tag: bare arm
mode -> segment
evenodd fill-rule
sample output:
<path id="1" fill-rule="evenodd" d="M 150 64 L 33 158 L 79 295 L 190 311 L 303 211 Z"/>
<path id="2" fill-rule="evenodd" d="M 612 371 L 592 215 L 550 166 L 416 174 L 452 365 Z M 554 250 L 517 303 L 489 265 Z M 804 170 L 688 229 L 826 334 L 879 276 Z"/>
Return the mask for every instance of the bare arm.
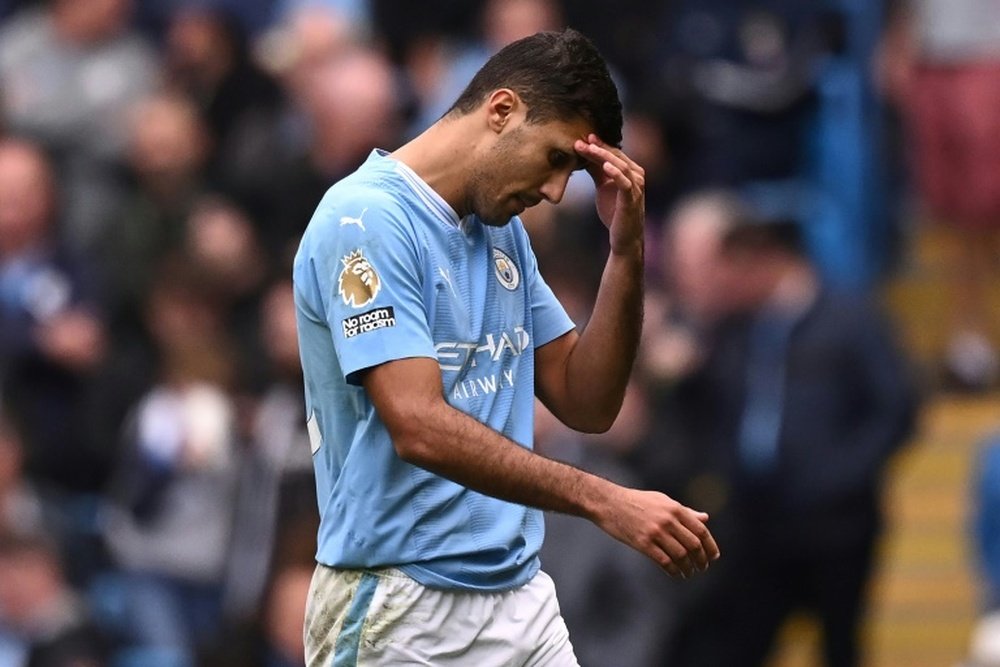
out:
<path id="1" fill-rule="evenodd" d="M 512 502 L 587 518 L 613 537 L 647 555 L 673 576 L 686 576 L 704 568 L 718 555 L 718 549 L 706 525 L 707 515 L 683 506 L 663 494 L 625 488 L 576 468 L 535 454 L 445 403 L 437 361 L 425 357 L 392 361 L 369 370 L 362 382 L 389 434 L 400 458 L 477 491 Z"/>
<path id="2" fill-rule="evenodd" d="M 638 347 L 642 326 L 643 276 L 644 170 L 620 150 L 606 145 L 592 134 L 588 142 L 578 141 L 576 147 L 579 154 L 588 161 L 588 170 L 596 184 L 598 213 L 610 232 L 610 252 L 603 274 L 594 309 L 587 326 L 580 336 L 572 332 L 538 349 L 536 353 L 536 392 L 545 405 L 562 421 L 574 429 L 591 432 L 608 430 L 618 414 Z"/>

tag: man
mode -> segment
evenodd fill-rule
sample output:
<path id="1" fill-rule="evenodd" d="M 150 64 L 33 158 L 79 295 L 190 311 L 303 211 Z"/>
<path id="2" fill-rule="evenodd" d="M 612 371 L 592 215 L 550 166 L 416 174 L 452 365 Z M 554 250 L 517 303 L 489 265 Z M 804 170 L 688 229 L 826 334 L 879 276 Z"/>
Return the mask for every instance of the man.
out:
<path id="1" fill-rule="evenodd" d="M 110 664 L 109 656 L 111 645 L 108 638 L 92 617 L 84 601 L 69 582 L 56 543 L 47 534 L 30 532 L 23 534 L 1 530 L 0 535 L 0 655 L 5 665 L 29 665 L 41 667 L 78 666 L 97 666 Z"/>
<path id="2" fill-rule="evenodd" d="M 661 494 L 625 488 L 531 452 L 534 394 L 562 421 L 580 431 L 608 430 L 622 402 L 641 327 L 644 193 L 643 170 L 616 147 L 621 138 L 621 105 L 603 60 L 586 37 L 572 30 L 536 34 L 506 46 L 484 65 L 448 113 L 423 133 L 394 152 L 375 151 L 359 171 L 330 188 L 305 232 L 294 266 L 297 320 L 321 515 L 317 566 L 307 611 L 306 648 L 308 664 L 451 665 L 577 665 L 549 578 L 538 570 L 543 509 L 579 515 L 653 559 L 671 575 L 685 577 L 706 567 L 719 551 L 706 525 L 707 517 Z M 610 230 L 610 251 L 594 311 L 585 330 L 580 334 L 541 277 L 518 213 L 543 200 L 559 202 L 572 172 L 583 167 L 595 179 L 599 215 Z"/>
<path id="3" fill-rule="evenodd" d="M 677 437 L 697 448 L 691 476 L 709 480 L 717 502 L 710 504 L 702 489 L 678 490 L 678 498 L 702 498 L 713 511 L 715 534 L 726 537 L 727 560 L 681 603 L 680 622 L 667 664 L 685 666 L 765 665 L 785 622 L 796 612 L 809 612 L 820 624 L 821 663 L 827 667 L 854 667 L 864 662 L 861 632 L 883 524 L 881 493 L 891 459 L 911 439 L 920 400 L 907 361 L 884 312 L 869 295 L 843 292 L 827 284 L 804 249 L 799 222 L 730 218 L 711 261 L 715 311 L 726 315 L 711 326 L 704 363 L 676 386 L 671 415 L 681 415 Z"/>
<path id="4" fill-rule="evenodd" d="M 107 335 L 92 275 L 94 269 L 85 258 L 67 250 L 57 234 L 61 211 L 56 198 L 57 181 L 47 154 L 38 145 L 20 137 L 0 138 L 0 392 L 25 437 L 28 475 L 67 499 L 77 493 L 92 493 L 103 487 L 110 462 L 109 453 L 92 434 L 106 423 L 98 402 L 94 401 L 89 389 L 106 358 Z"/>
<path id="5" fill-rule="evenodd" d="M 902 154 L 919 208 L 922 235 L 934 230 L 930 238 L 941 251 L 939 258 L 945 292 L 938 321 L 927 323 L 945 330 L 945 343 L 939 363 L 944 388 L 981 393 L 1000 387 L 1000 332 L 997 328 L 994 286 L 1000 278 L 1000 132 L 1000 119 L 994 111 L 1000 92 L 1000 4 L 986 0 L 896 0 L 883 35 L 877 82 L 900 116 Z"/>

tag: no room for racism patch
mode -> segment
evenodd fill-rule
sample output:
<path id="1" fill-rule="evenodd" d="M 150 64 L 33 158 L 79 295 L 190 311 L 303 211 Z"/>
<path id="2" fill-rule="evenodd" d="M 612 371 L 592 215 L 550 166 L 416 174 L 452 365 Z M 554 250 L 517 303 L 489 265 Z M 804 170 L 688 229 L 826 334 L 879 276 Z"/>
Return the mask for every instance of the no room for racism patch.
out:
<path id="1" fill-rule="evenodd" d="M 374 309 L 342 320 L 344 338 L 352 338 L 360 334 L 383 328 L 395 326 L 394 310 L 392 306 L 387 306 Z"/>

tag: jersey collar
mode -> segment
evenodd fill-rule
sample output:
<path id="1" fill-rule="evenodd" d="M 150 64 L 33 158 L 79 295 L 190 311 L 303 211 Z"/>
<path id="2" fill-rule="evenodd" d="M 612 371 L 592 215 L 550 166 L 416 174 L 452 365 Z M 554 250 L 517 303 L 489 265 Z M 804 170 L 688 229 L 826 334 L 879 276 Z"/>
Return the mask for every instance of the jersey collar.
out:
<path id="1" fill-rule="evenodd" d="M 452 207 L 432 188 L 407 165 L 400 161 L 394 159 L 396 171 L 434 215 L 450 226 L 463 229 L 462 221 Z M 389 158 L 388 153 L 380 150 L 380 155 Z"/>

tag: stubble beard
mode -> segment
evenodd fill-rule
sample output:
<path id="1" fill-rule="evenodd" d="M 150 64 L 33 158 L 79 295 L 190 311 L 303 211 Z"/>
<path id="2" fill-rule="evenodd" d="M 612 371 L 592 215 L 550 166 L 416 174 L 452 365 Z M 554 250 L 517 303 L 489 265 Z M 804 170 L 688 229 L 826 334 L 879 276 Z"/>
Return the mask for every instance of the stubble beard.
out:
<path id="1" fill-rule="evenodd" d="M 487 193 L 500 191 L 495 179 L 480 171 L 473 174 L 470 178 L 470 187 L 471 193 L 469 210 L 474 214 L 485 224 L 492 227 L 501 227 L 509 224 L 513 216 L 499 209 L 500 201 L 490 199 Z"/>
<path id="2" fill-rule="evenodd" d="M 502 209 L 510 198 L 492 199 L 491 196 L 505 191 L 503 179 L 497 175 L 505 172 L 514 174 L 517 148 L 522 138 L 522 128 L 515 128 L 510 132 L 504 135 L 499 139 L 493 149 L 489 165 L 482 165 L 470 175 L 471 209 L 484 224 L 495 227 L 501 227 L 510 223 L 514 215 Z"/>

